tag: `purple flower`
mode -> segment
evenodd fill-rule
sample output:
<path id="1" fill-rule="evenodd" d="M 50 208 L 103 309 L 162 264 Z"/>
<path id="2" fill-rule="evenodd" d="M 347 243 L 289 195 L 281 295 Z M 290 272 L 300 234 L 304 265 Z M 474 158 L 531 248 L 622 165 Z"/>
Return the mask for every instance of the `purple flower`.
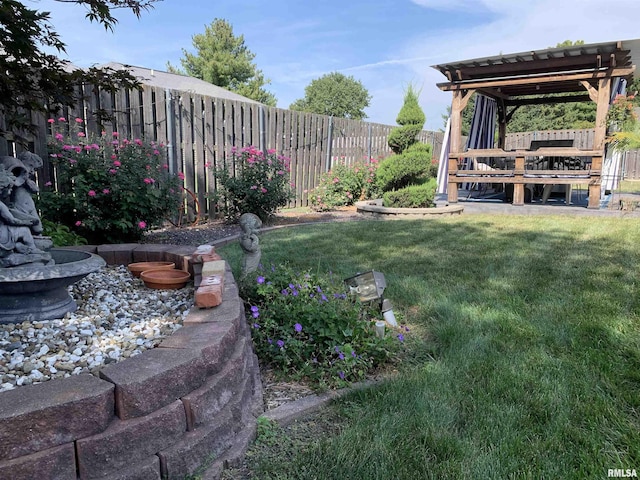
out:
<path id="1" fill-rule="evenodd" d="M 260 327 L 260 325 L 256 323 L 252 323 L 254 324 L 252 325 L 254 329 L 259 329 Z"/>
<path id="2" fill-rule="evenodd" d="M 295 285 L 294 285 L 290 283 L 288 286 L 289 288 L 293 290 L 294 288 L 295 290 Z"/>
<path id="3" fill-rule="evenodd" d="M 258 284 L 263 284 L 265 281 L 265 277 L 261 276 L 258 276 L 256 280 Z"/>
<path id="4" fill-rule="evenodd" d="M 280 339 L 276 342 L 278 347 L 282 349 L 283 348 L 285 343 L 284 341 Z"/>
<path id="5" fill-rule="evenodd" d="M 268 343 L 270 344 L 274 343 L 273 342 L 271 338 L 267 338 Z"/>
<path id="6" fill-rule="evenodd" d="M 404 340 L 404 335 L 402 334 L 398 334 L 397 337 L 400 342 L 403 342 Z"/>
<path id="7" fill-rule="evenodd" d="M 329 300 L 327 298 L 326 295 L 322 294 L 321 299 L 321 301 L 326 302 Z"/>
<path id="8" fill-rule="evenodd" d="M 318 286 L 317 285 L 316 290 L 318 293 L 322 293 L 322 289 Z"/>
<path id="9" fill-rule="evenodd" d="M 408 332 L 410 331 L 409 327 L 405 326 L 404 327 L 405 331 Z"/>
<path id="10" fill-rule="evenodd" d="M 297 332 L 301 332 L 303 328 L 301 324 L 297 323 L 294 326 L 295 331 Z"/>
<path id="11" fill-rule="evenodd" d="M 355 351 L 352 351 L 351 354 L 352 357 L 355 358 L 358 356 L 356 354 Z"/>
<path id="12" fill-rule="evenodd" d="M 289 293 L 287 289 L 283 289 L 281 292 L 282 295 L 285 296 L 289 295 Z"/>
<path id="13" fill-rule="evenodd" d="M 339 377 L 343 380 L 344 380 L 345 376 L 344 372 L 342 371 L 341 370 L 338 374 Z"/>
<path id="14" fill-rule="evenodd" d="M 257 306 L 252 306 L 251 309 L 252 314 L 253 318 L 258 318 L 260 315 L 259 310 Z"/>
<path id="15" fill-rule="evenodd" d="M 292 290 L 292 295 L 294 296 L 298 296 L 299 293 L 298 290 L 294 290 L 296 289 Z"/>
<path id="16" fill-rule="evenodd" d="M 334 349 L 336 353 L 339 353 L 340 352 L 340 348 L 337 346 L 335 346 Z"/>
<path id="17" fill-rule="evenodd" d="M 340 360 L 344 360 L 345 357 L 343 353 L 341 351 L 339 354 L 339 358 Z"/>

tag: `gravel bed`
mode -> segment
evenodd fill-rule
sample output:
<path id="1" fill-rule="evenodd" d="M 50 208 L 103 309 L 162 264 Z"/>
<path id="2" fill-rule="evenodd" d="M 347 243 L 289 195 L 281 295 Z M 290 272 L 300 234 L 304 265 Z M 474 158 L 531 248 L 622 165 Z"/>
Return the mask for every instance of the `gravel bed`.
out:
<path id="1" fill-rule="evenodd" d="M 193 284 L 178 290 L 156 290 L 147 288 L 141 280 L 132 276 L 124 266 L 104 268 L 89 275 L 69 288 L 71 295 L 78 304 L 78 310 L 58 320 L 32 322 L 26 321 L 0 325 L 0 392 L 22 386 L 82 373 L 97 373 L 102 366 L 134 356 L 158 345 L 162 338 L 171 334 L 180 327 L 193 304 Z"/>

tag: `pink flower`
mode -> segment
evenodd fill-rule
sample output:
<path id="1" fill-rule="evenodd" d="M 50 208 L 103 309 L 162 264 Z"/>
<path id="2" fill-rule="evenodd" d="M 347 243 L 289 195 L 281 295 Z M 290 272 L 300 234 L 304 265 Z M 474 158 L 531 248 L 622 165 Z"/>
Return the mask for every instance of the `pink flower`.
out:
<path id="1" fill-rule="evenodd" d="M 52 124 L 56 121 L 55 120 L 50 118 L 50 119 L 47 120 L 48 123 Z"/>
<path id="2" fill-rule="evenodd" d="M 110 190 L 108 188 L 104 188 L 106 189 L 103 189 L 102 193 L 105 194 L 105 195 L 110 193 Z"/>
<path id="3" fill-rule="evenodd" d="M 112 136 L 117 138 L 119 134 L 118 132 L 114 131 L 112 134 Z"/>
<path id="4" fill-rule="evenodd" d="M 64 117 L 60 117 L 58 120 L 61 122 L 66 122 L 66 119 Z"/>
<path id="5" fill-rule="evenodd" d="M 84 137 L 86 136 L 84 132 L 78 132 L 77 135 L 79 137 Z"/>
<path id="6" fill-rule="evenodd" d="M 76 146 L 74 147 L 73 147 L 76 153 L 81 153 L 82 151 L 82 147 L 80 146 Z"/>
<path id="7" fill-rule="evenodd" d="M 157 149 L 152 152 L 156 155 L 159 155 L 160 153 Z"/>
<path id="8" fill-rule="evenodd" d="M 119 167 L 121 166 L 121 162 L 117 160 L 116 159 L 113 163 L 113 164 L 115 167 Z"/>
<path id="9" fill-rule="evenodd" d="M 81 118 L 75 118 L 75 121 L 78 123 L 83 123 L 83 119 Z"/>
<path id="10" fill-rule="evenodd" d="M 88 192 L 88 196 L 93 197 L 95 197 L 96 196 L 96 192 L 93 190 L 89 190 Z"/>
<path id="11" fill-rule="evenodd" d="M 82 225 L 82 222 L 78 220 L 78 221 L 75 222 L 75 226 L 77 226 L 78 227 Z"/>
<path id="12" fill-rule="evenodd" d="M 117 172 L 117 170 L 115 169 L 111 169 L 110 168 L 109 173 L 114 174 L 118 173 Z"/>
<path id="13" fill-rule="evenodd" d="M 178 176 L 182 181 L 183 179 L 184 181 L 185 177 L 184 173 L 180 172 L 179 171 Z"/>
<path id="14" fill-rule="evenodd" d="M 145 229 L 147 226 L 146 222 L 143 221 L 139 221 L 141 222 L 138 222 L 138 227 L 141 229 Z"/>
<path id="15" fill-rule="evenodd" d="M 72 164 L 72 165 L 77 163 L 77 160 L 73 159 L 69 159 L 69 163 Z"/>
<path id="16" fill-rule="evenodd" d="M 256 186 L 258 185 L 254 185 L 250 187 L 250 189 L 255 190 L 257 190 L 258 187 Z"/>
<path id="17" fill-rule="evenodd" d="M 212 166 L 211 162 L 206 162 L 204 165 L 204 167 L 205 169 L 210 167 Z"/>
<path id="18" fill-rule="evenodd" d="M 144 183 L 148 184 L 152 184 L 156 181 L 152 178 L 144 178 Z"/>
<path id="19" fill-rule="evenodd" d="M 65 137 L 60 133 L 56 133 L 55 135 L 55 139 L 59 141 L 60 141 Z"/>
<path id="20" fill-rule="evenodd" d="M 52 182 L 50 181 L 49 181 L 45 183 L 45 186 L 52 186 Z"/>
<path id="21" fill-rule="evenodd" d="M 170 167 L 166 164 L 164 164 L 163 166 L 162 164 L 162 168 L 166 170 Z"/>
<path id="22" fill-rule="evenodd" d="M 263 193 L 267 193 L 268 190 L 266 188 L 262 187 L 261 188 L 261 192 Z"/>
<path id="23" fill-rule="evenodd" d="M 134 141 L 136 144 L 136 145 L 141 146 L 143 143 L 141 139 L 136 138 Z"/>

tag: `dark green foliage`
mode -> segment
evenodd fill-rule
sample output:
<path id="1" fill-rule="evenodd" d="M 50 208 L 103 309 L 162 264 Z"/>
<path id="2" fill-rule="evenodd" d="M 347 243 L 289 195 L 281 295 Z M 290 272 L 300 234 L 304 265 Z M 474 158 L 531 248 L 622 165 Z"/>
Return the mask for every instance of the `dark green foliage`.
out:
<path id="1" fill-rule="evenodd" d="M 437 186 L 435 179 L 431 179 L 425 183 L 418 185 L 410 185 L 399 190 L 386 192 L 383 196 L 383 203 L 385 207 L 398 208 L 426 208 L 434 206 L 435 193 Z"/>
<path id="2" fill-rule="evenodd" d="M 68 226 L 50 221 L 42 218 L 43 230 L 43 235 L 46 236 L 51 237 L 54 247 L 85 245 L 88 243 L 86 239 L 71 230 Z"/>
<path id="3" fill-rule="evenodd" d="M 205 26 L 205 32 L 192 36 L 192 42 L 196 51 L 194 55 L 183 48 L 183 57 L 180 61 L 185 72 L 168 64 L 168 71 L 175 73 L 186 74 L 229 90 L 272 107 L 276 105 L 276 97 L 271 93 L 262 88 L 271 81 L 264 78 L 263 72 L 259 70 L 253 61 L 256 56 L 245 45 L 243 35 L 235 36 L 231 24 L 222 19 L 216 19 L 209 25 Z"/>
<path id="4" fill-rule="evenodd" d="M 432 164 L 432 149 L 431 145 L 419 143 L 411 146 L 402 155 L 393 155 L 383 160 L 380 164 L 376 173 L 376 184 L 379 189 L 384 192 L 393 190 L 397 190 L 425 178 L 434 177 L 437 172 L 437 165 Z"/>
<path id="5" fill-rule="evenodd" d="M 407 125 L 403 126 L 393 128 L 388 137 L 388 143 L 393 152 L 397 154 L 400 154 L 410 146 L 417 142 L 416 136 L 422 131 L 422 126 L 418 125 Z"/>
<path id="6" fill-rule="evenodd" d="M 49 13 L 28 8 L 23 1 L 7 0 L 0 2 L 0 92 L 0 112 L 5 118 L 5 130 L 0 129 L 0 137 L 12 133 L 14 139 L 25 144 L 25 132 L 35 130 L 27 110 L 46 113 L 55 111 L 62 106 L 71 106 L 76 103 L 78 94 L 74 89 L 80 82 L 87 82 L 110 91 L 117 89 L 120 85 L 129 88 L 139 87 L 139 82 L 127 72 L 94 68 L 69 71 L 64 62 L 44 50 L 64 52 L 66 47 L 50 22 Z M 112 8 L 129 8 L 137 17 L 158 0 L 73 0 L 87 9 L 86 19 L 100 23 L 107 29 L 112 29 L 117 20 L 111 13 Z"/>
<path id="7" fill-rule="evenodd" d="M 367 118 L 364 110 L 369 104 L 371 97 L 363 84 L 352 76 L 346 76 L 338 72 L 333 72 L 312 81 L 305 89 L 305 97 L 297 100 L 290 105 L 289 109 L 300 111 L 360 120 Z"/>
<path id="8" fill-rule="evenodd" d="M 411 84 L 405 93 L 403 106 L 398 114 L 397 121 L 401 126 L 393 128 L 388 137 L 388 144 L 394 153 L 400 154 L 410 146 L 417 142 L 417 136 L 422 130 L 425 120 L 425 115 L 418 103 L 418 98 L 419 92 L 415 91 Z"/>
<path id="9" fill-rule="evenodd" d="M 413 125 L 418 125 L 422 128 L 426 120 L 426 117 L 418 102 L 420 92 L 415 91 L 412 85 L 409 85 L 405 94 L 403 105 L 397 117 L 396 121 L 400 126 Z"/>

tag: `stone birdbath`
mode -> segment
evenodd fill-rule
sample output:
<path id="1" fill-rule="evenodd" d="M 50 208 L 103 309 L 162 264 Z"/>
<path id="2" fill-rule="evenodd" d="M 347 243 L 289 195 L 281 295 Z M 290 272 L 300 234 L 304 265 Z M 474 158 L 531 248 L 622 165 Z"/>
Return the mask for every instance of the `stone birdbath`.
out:
<path id="1" fill-rule="evenodd" d="M 36 168 L 42 167 L 42 160 L 35 154 L 26 152 L 16 157 L 0 156 L 0 323 L 59 319 L 78 307 L 66 288 L 90 273 L 98 270 L 107 263 L 100 257 L 86 252 L 63 249 L 54 249 L 50 238 L 42 236 L 42 225 L 34 204 L 32 195 L 38 191 L 33 175 Z"/>

